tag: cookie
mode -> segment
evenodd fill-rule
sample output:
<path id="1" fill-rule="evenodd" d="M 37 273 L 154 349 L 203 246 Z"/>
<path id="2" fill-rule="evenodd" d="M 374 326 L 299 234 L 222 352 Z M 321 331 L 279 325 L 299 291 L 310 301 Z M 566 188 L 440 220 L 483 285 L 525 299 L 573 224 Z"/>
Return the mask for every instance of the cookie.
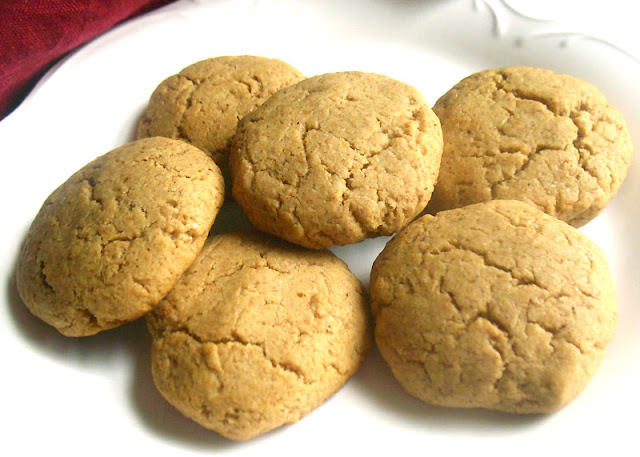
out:
<path id="1" fill-rule="evenodd" d="M 243 55 L 211 58 L 193 64 L 163 81 L 152 94 L 147 109 L 140 122 L 137 133 L 138 138 L 161 136 L 182 140 L 194 145 L 211 155 L 226 176 L 227 163 L 230 144 L 239 119 L 260 105 L 277 90 L 301 80 L 305 77 L 296 69 L 283 61 L 264 57 Z"/>
<path id="2" fill-rule="evenodd" d="M 126 144 L 92 161 L 73 175 L 47 198 L 32 224 L 19 257 L 16 275 L 18 293 L 31 312 L 67 336 L 85 336 L 129 322 L 148 312 L 162 299 L 192 262 L 203 245 L 223 200 L 224 183 L 219 168 L 204 152 L 183 142 L 164 138 L 149 138 Z"/>
<path id="3" fill-rule="evenodd" d="M 524 201 L 551 215 L 576 227 L 582 226 L 598 215 L 618 191 L 627 173 L 632 155 L 632 144 L 622 116 L 593 85 L 572 76 L 532 67 L 510 67 L 483 71 L 465 78 L 439 99 L 433 109 L 441 120 L 445 142 L 439 178 L 429 208 L 430 213 L 494 199 L 511 199 Z"/>
<path id="4" fill-rule="evenodd" d="M 295 423 L 340 389 L 360 366 L 372 342 L 368 304 L 361 284 L 342 261 L 330 252 L 306 250 L 256 231 L 228 233 L 210 238 L 197 259 L 168 295 L 146 318 L 152 337 L 152 371 L 155 384 L 164 397 L 186 416 L 230 439 L 245 440 L 286 424 Z"/>
<path id="5" fill-rule="evenodd" d="M 408 393 L 430 404 L 452 407 L 477 407 L 516 413 L 550 413 L 566 405 L 580 393 L 595 373 L 616 326 L 617 307 L 614 288 L 607 261 L 601 250 L 577 229 L 544 213 L 523 201 L 494 200 L 425 216 L 417 220 L 390 241 L 373 264 L 370 289 L 376 324 L 376 343 L 393 373 Z"/>
<path id="6" fill-rule="evenodd" d="M 366 238 L 392 234 L 407 224 L 423 210 L 429 200 L 438 171 L 442 149 L 442 136 L 438 119 L 415 88 L 386 76 L 359 72 L 344 72 L 319 75 L 281 90 L 241 121 L 233 142 L 230 160 L 234 196 L 249 219 L 257 228 L 303 246 L 316 249 L 358 242 Z"/>

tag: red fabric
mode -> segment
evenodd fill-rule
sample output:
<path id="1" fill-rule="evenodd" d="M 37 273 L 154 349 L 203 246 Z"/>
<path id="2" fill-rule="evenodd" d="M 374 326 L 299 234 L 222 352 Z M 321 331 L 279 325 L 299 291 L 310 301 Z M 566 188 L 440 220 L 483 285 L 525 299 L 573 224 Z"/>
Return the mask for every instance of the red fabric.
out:
<path id="1" fill-rule="evenodd" d="M 0 120 L 10 113 L 27 94 L 41 75 L 57 60 L 63 55 L 111 28 L 119 22 L 173 1 L 168 0 L 0 0 Z"/>

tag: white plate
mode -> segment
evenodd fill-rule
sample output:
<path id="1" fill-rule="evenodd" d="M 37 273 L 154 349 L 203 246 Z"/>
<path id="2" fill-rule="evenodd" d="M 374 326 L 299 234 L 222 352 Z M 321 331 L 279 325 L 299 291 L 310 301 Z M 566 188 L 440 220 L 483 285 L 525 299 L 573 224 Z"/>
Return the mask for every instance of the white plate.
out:
<path id="1" fill-rule="evenodd" d="M 385 453 L 528 455 L 552 452 L 610 452 L 613 443 L 637 450 L 637 413 L 640 409 L 640 236 L 640 165 L 635 159 L 624 187 L 603 214 L 582 229 L 607 252 L 618 290 L 620 320 L 617 333 L 595 378 L 571 405 L 548 417 L 522 417 L 477 410 L 459 410 L 430 407 L 404 394 L 375 350 L 359 373 L 340 392 L 301 421 L 245 443 L 232 443 L 182 417 L 156 392 L 150 376 L 149 337 L 141 321 L 86 339 L 68 339 L 30 315 L 18 298 L 12 280 L 17 250 L 31 221 L 47 195 L 77 169 L 95 157 L 132 139 L 136 122 L 157 83 L 192 62 L 218 55 L 251 54 L 282 58 L 309 75 L 341 70 L 359 70 L 383 73 L 417 86 L 431 103 L 462 77 L 485 68 L 517 64 L 541 66 L 572 74 L 595 83 L 627 119 L 635 145 L 640 144 L 639 38 L 630 2 L 574 2 L 568 12 L 553 7 L 559 2 L 417 0 L 413 1 L 189 1 L 183 0 L 123 25 L 79 49 L 50 71 L 25 102 L 0 124 L 2 206 L 4 210 L 0 272 L 5 290 L 0 309 L 0 352 L 2 359 L 0 420 L 2 455 L 24 455 L 60 451 L 68 455 L 112 455 L 125 451 L 157 456 L 210 454 L 275 455 L 315 455 Z M 370 266 L 386 240 L 380 239 L 336 249 L 366 285 Z"/>

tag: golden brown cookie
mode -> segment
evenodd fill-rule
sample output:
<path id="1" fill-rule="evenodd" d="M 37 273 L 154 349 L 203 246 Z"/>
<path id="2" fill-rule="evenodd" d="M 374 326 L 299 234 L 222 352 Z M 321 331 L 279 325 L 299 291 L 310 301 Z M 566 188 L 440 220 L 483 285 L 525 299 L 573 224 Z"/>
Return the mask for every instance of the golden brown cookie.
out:
<path id="1" fill-rule="evenodd" d="M 281 90 L 240 122 L 230 157 L 234 196 L 252 223 L 262 230 L 309 248 L 317 248 L 354 243 L 369 237 L 392 234 L 404 226 L 423 210 L 430 198 L 437 174 L 442 150 L 442 136 L 438 119 L 415 88 L 385 76 L 358 72 L 345 72 L 320 75 Z"/>
<path id="2" fill-rule="evenodd" d="M 203 245 L 223 200 L 224 183 L 219 168 L 204 152 L 183 142 L 164 138 L 149 138 L 126 144 L 92 161 L 73 175 L 47 198 L 31 226 L 21 253 L 17 270 L 17 285 L 20 296 L 31 312 L 67 336 L 86 336 L 117 326 L 142 316 L 158 303 L 192 262 Z"/>
<path id="3" fill-rule="evenodd" d="M 239 119 L 260 105 L 277 90 L 301 80 L 305 78 L 299 71 L 283 61 L 264 57 L 243 55 L 211 58 L 193 64 L 163 81 L 152 94 L 146 111 L 138 126 L 138 138 L 161 136 L 183 140 L 196 146 L 211 155 L 226 175 L 229 147 Z"/>
<path id="4" fill-rule="evenodd" d="M 606 258 L 598 247 L 579 231 L 523 202 L 497 200 L 421 217 L 391 240 L 375 262 L 371 274 L 371 297 L 376 323 L 376 341 L 384 358 L 408 393 L 432 404 L 453 407 L 478 407 L 518 413 L 549 413 L 564 406 L 580 393 L 596 371 L 616 326 L 617 307 L 614 287 Z"/>
<path id="5" fill-rule="evenodd" d="M 632 144 L 621 114 L 609 104 L 596 87 L 575 77 L 538 68 L 524 67 L 510 67 L 483 71 L 465 78 L 439 99 L 433 107 L 442 124 L 445 143 L 438 183 L 428 209 L 431 213 L 493 199 L 513 199 L 528 202 L 547 213 L 576 227 L 582 226 L 599 214 L 618 191 L 626 175 L 632 157 Z"/>
<path id="6" fill-rule="evenodd" d="M 186 416 L 230 439 L 245 440 L 286 424 L 295 423 L 342 387 L 360 366 L 372 342 L 368 304 L 361 284 L 344 263 L 330 252 L 306 250 L 256 231 L 229 233 L 213 237 L 208 241 L 198 258 L 169 294 L 146 318 L 153 338 L 152 371 L 156 385 L 165 398 Z"/>

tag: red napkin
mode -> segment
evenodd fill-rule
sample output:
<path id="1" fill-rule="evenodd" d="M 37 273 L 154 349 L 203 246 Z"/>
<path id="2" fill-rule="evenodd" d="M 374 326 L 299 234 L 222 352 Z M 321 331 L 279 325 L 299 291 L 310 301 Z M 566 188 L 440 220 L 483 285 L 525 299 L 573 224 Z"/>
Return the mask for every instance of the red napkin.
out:
<path id="1" fill-rule="evenodd" d="M 0 0 L 0 119 L 4 118 L 19 104 L 42 74 L 63 55 L 111 28 L 122 21 L 175 0 Z"/>

